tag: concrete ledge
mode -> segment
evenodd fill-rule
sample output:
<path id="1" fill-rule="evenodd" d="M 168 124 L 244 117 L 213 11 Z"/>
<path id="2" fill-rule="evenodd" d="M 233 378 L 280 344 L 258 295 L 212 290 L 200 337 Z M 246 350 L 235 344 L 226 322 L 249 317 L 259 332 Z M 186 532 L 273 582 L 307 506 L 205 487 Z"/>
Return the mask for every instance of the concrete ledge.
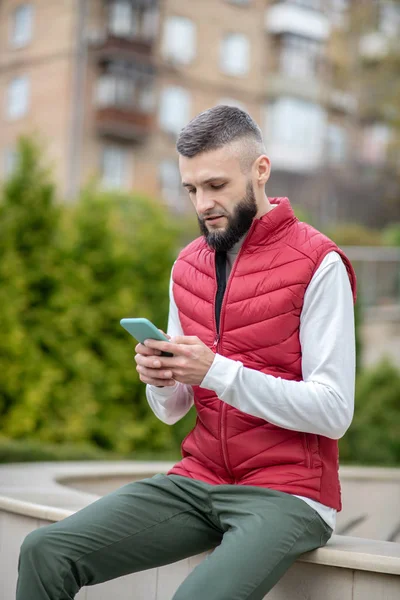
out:
<path id="1" fill-rule="evenodd" d="M 129 481 L 151 477 L 158 472 L 166 472 L 171 466 L 171 462 L 100 462 L 70 463 L 40 463 L 5 465 L 0 467 L 0 557 L 0 599 L 5 600 L 14 600 L 19 548 L 26 534 L 40 526 L 63 519 L 97 499 L 100 495 Z M 334 535 L 325 547 L 303 555 L 291 568 L 268 596 L 268 600 L 280 600 L 285 598 L 319 600 L 323 596 L 325 600 L 347 599 L 352 600 L 394 600 L 400 598 L 400 544 L 386 541 L 338 535 Z M 138 600 L 152 598 L 156 600 L 169 600 L 185 576 L 211 552 L 207 552 L 183 561 L 82 590 L 77 597 L 81 600 L 98 600 L 114 595 L 120 600 Z M 400 471 L 395 469 L 362 469 L 349 467 L 341 471 L 342 482 L 348 480 L 351 484 L 349 489 L 363 489 L 363 482 L 380 481 L 392 493 L 400 487 Z"/>

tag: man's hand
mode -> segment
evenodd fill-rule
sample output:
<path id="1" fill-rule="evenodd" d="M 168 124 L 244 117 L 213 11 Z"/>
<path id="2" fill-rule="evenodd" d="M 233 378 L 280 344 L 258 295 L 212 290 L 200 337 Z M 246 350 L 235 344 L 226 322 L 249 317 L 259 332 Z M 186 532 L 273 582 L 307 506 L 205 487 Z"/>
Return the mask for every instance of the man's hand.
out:
<path id="1" fill-rule="evenodd" d="M 190 385 L 199 385 L 202 381 L 213 363 L 215 355 L 197 336 L 177 336 L 169 342 L 165 342 L 154 340 L 145 340 L 144 345 L 140 344 L 135 348 L 138 353 L 135 357 L 140 378 L 142 382 L 159 386 L 174 385 L 176 381 Z M 161 351 L 173 353 L 173 357 L 160 356 Z"/>

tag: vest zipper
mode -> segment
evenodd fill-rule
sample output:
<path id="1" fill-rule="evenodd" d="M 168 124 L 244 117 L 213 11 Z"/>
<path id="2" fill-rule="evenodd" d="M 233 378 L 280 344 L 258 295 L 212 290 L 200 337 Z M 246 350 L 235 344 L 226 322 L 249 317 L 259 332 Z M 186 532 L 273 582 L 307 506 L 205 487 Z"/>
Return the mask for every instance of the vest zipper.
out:
<path id="1" fill-rule="evenodd" d="M 256 224 L 256 219 L 254 219 L 247 235 L 241 247 L 232 267 L 228 280 L 226 282 L 225 292 L 222 300 L 219 318 L 219 330 L 216 329 L 215 311 L 215 307 L 218 294 L 219 283 L 217 277 L 217 272 L 215 268 L 217 284 L 217 289 L 214 300 L 213 315 L 214 313 L 214 324 L 216 332 L 213 347 L 215 346 L 216 352 L 217 353 L 222 344 L 221 340 L 223 328 L 223 324 L 225 312 L 224 309 L 226 304 L 226 300 L 234 272 L 236 269 L 238 261 L 243 250 L 247 243 Z M 232 483 L 236 483 L 236 479 L 232 471 L 229 460 L 226 438 L 226 414 L 228 409 L 228 405 L 224 401 L 220 401 L 219 428 L 220 449 L 226 471 L 232 479 Z"/>

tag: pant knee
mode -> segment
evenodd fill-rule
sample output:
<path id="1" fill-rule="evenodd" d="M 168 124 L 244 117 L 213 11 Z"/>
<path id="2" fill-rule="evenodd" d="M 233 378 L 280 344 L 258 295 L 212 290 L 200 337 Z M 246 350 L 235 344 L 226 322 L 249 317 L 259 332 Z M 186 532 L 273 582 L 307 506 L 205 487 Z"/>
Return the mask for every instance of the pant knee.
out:
<path id="1" fill-rule="evenodd" d="M 42 527 L 35 530 L 29 533 L 25 538 L 21 546 L 20 551 L 20 561 L 26 558 L 30 559 L 38 557 L 44 558 L 50 550 L 49 545 L 46 539 L 46 527 Z"/>
<path id="2" fill-rule="evenodd" d="M 86 584 L 84 575 L 77 569 L 72 554 L 61 534 L 51 524 L 37 529 L 28 534 L 21 545 L 18 565 L 19 577 L 23 583 L 21 587 L 40 581 L 40 585 L 47 590 L 58 590 L 62 589 L 72 597 Z M 48 597 L 54 597 L 49 593 Z"/>

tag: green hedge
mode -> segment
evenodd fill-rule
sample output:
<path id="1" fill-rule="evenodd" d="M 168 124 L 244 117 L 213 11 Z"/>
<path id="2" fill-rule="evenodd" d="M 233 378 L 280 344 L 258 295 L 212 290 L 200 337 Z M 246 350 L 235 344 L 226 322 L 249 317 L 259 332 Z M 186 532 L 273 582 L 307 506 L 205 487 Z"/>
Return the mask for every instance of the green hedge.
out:
<path id="1" fill-rule="evenodd" d="M 181 241 L 182 230 L 161 206 L 148 198 L 103 192 L 94 186 L 86 190 L 75 204 L 57 204 L 50 177 L 38 160 L 39 152 L 31 141 L 22 140 L 19 164 L 12 178 L 3 187 L 0 206 L 0 385 L 0 431 L 6 437 L 17 440 L 34 438 L 43 442 L 77 444 L 83 441 L 102 449 L 127 454 L 139 450 L 172 450 L 178 447 L 178 437 L 182 429 L 189 426 L 190 416 L 176 428 L 167 427 L 154 416 L 147 404 L 144 385 L 139 381 L 134 360 L 135 341 L 118 325 L 121 317 L 140 316 L 149 318 L 162 328 L 167 326 L 169 275 Z"/>

